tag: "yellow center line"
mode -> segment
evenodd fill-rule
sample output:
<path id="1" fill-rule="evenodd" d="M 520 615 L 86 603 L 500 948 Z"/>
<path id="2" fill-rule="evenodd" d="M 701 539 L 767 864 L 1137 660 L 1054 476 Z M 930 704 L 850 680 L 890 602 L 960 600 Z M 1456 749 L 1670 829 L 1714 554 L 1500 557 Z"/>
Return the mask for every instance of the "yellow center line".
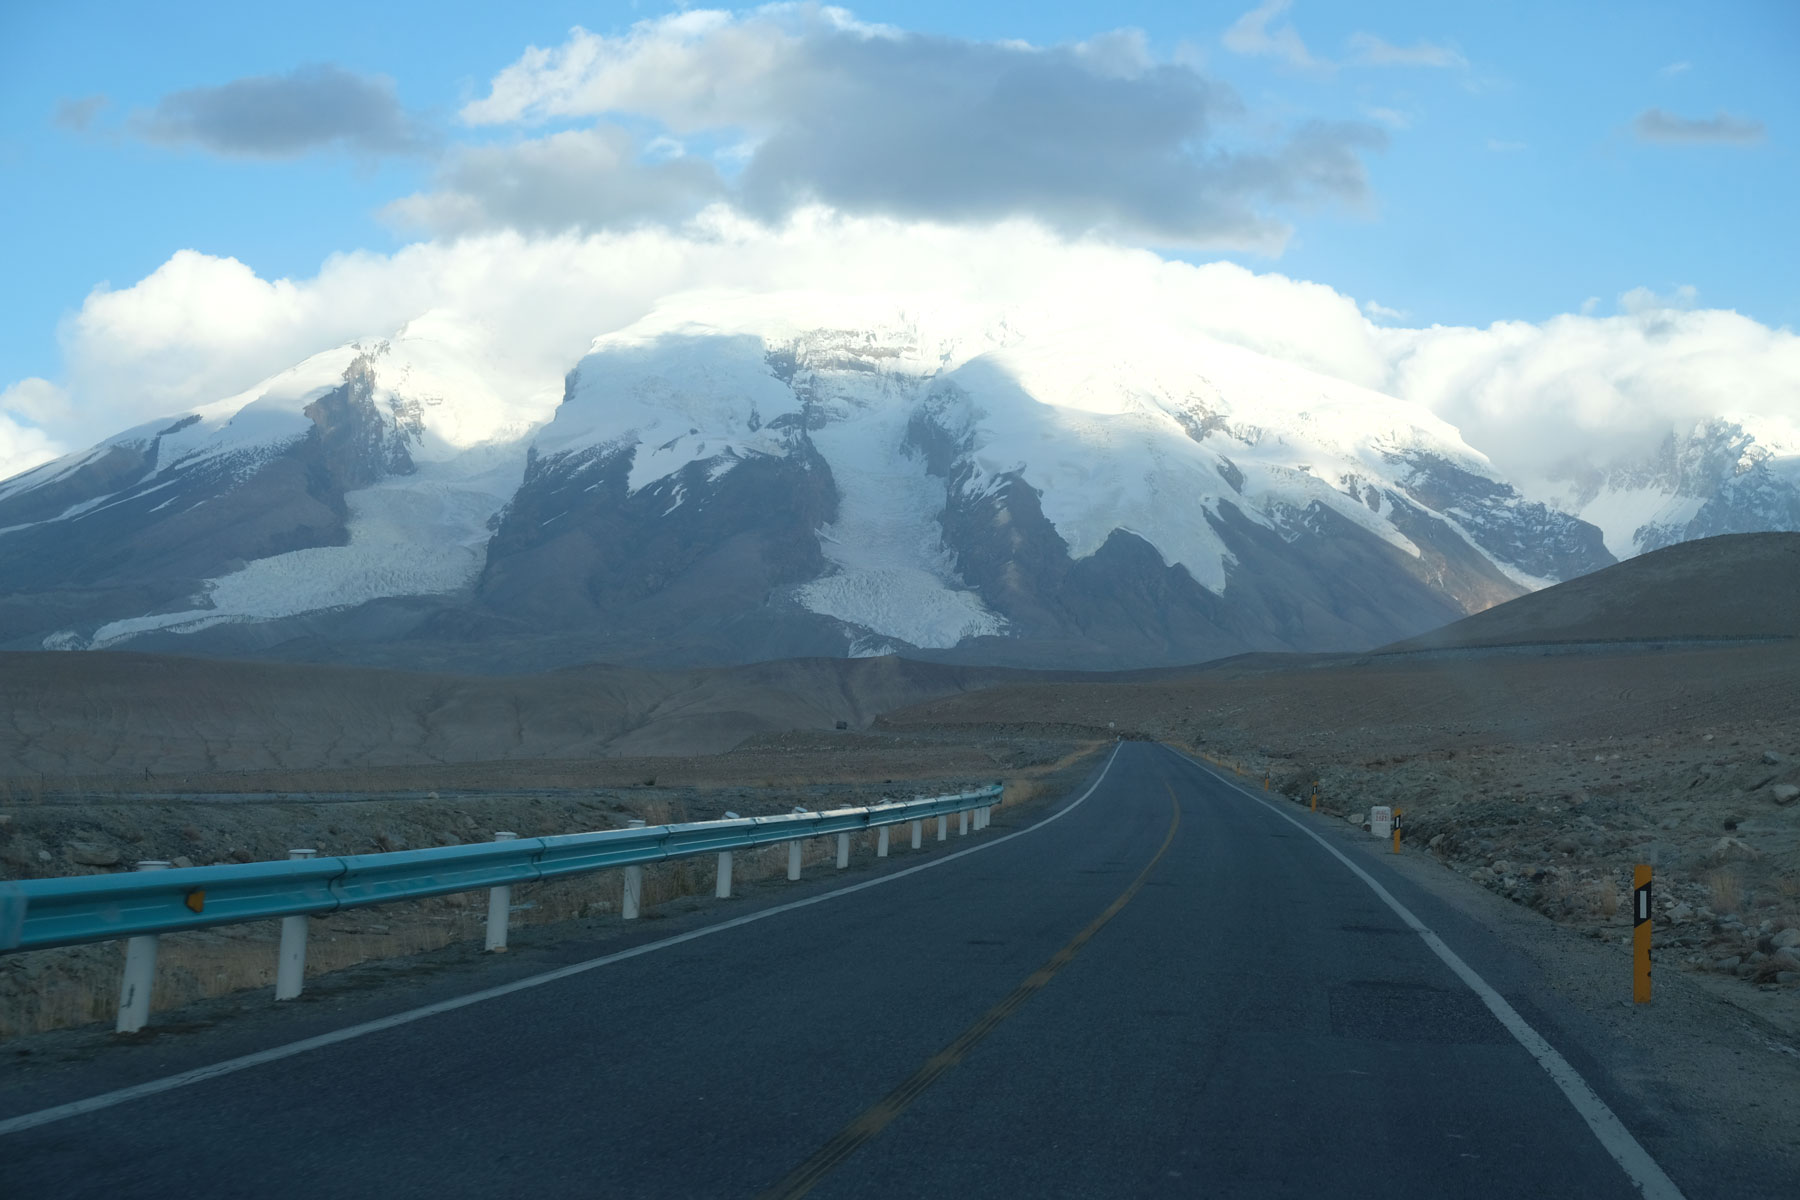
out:
<path id="1" fill-rule="evenodd" d="M 1180 807 L 1171 785 L 1166 785 L 1172 804 L 1172 821 L 1162 845 L 1132 883 L 1100 914 L 1005 998 L 929 1059 L 918 1071 L 847 1125 L 790 1174 L 758 1196 L 758 1200 L 794 1200 L 805 1195 L 859 1147 L 882 1132 L 915 1099 L 948 1070 L 963 1060 L 970 1050 L 1054 977 L 1136 895 L 1172 844 L 1180 823 Z"/>

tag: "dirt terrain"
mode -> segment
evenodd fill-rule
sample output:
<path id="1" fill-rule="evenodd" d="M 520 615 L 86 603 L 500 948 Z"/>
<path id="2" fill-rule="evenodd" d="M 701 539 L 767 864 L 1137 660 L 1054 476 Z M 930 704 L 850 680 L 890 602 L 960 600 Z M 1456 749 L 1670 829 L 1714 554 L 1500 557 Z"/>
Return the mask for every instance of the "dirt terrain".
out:
<path id="1" fill-rule="evenodd" d="M 763 734 L 865 727 L 878 713 L 922 700 L 1012 680 L 1059 675 L 935 664 L 896 658 L 790 660 L 723 669 L 658 672 L 600 665 L 513 677 L 458 676 L 366 668 L 228 661 L 127 653 L 0 653 L 0 787 L 48 794 L 218 787 L 220 773 L 246 772 L 246 791 L 282 772 L 509 763 L 533 764 L 620 757 L 714 755 Z"/>
<path id="2" fill-rule="evenodd" d="M 1800 535 L 1785 533 L 1732 534 L 1675 545 L 1471 616 L 1386 649 L 1400 650 L 1555 642 L 1605 642 L 1800 636 Z"/>

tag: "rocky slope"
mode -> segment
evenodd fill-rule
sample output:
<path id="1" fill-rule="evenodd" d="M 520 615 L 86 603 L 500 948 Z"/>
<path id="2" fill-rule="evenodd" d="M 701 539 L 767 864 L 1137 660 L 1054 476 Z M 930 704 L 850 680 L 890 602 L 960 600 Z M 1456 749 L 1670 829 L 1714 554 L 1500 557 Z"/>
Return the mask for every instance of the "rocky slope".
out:
<path id="1" fill-rule="evenodd" d="M 1569 478 L 1564 507 L 1603 528 L 1608 546 L 1620 559 L 1682 542 L 1725 534 L 1775 531 L 1800 532 L 1800 431 L 1771 421 L 1720 417 L 1699 421 L 1691 429 L 1671 432 L 1649 455 L 1593 465 Z"/>

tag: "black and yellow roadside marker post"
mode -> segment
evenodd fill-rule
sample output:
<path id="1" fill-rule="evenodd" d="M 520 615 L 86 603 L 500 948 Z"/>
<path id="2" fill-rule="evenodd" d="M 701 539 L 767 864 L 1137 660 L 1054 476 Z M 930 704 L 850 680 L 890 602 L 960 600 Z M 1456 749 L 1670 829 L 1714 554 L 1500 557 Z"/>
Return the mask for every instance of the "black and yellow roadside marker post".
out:
<path id="1" fill-rule="evenodd" d="M 1263 785 L 1265 791 L 1270 790 L 1270 775 L 1266 770 Z"/>
<path id="2" fill-rule="evenodd" d="M 1651 1002 L 1651 960 L 1650 956 L 1652 929 L 1651 917 L 1652 875 L 1651 866 L 1637 863 L 1634 870 L 1633 912 L 1633 999 L 1638 1005 Z"/>
<path id="3" fill-rule="evenodd" d="M 1319 794 L 1319 781 L 1315 780 L 1313 784 L 1311 796 L 1311 811 L 1317 812 L 1318 808 Z"/>
<path id="4" fill-rule="evenodd" d="M 1392 826 L 1392 853 L 1397 854 L 1401 853 L 1401 826 L 1402 810 L 1397 809 L 1393 811 Z"/>

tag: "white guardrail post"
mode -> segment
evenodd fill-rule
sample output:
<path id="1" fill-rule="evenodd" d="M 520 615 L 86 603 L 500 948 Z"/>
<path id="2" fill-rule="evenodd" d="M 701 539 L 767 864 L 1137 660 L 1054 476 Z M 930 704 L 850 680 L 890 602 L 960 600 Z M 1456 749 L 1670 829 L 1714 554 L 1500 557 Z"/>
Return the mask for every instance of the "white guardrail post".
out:
<path id="1" fill-rule="evenodd" d="M 307 947 L 309 917 L 304 915 L 291 915 L 282 918 L 275 986 L 275 1000 L 280 1001 L 299 998 L 303 988 Z M 290 849 L 289 860 L 301 860 L 316 857 L 316 848 Z"/>
<path id="2" fill-rule="evenodd" d="M 921 848 L 922 843 L 923 819 L 919 820 L 913 820 L 911 823 L 911 849 L 916 850 Z"/>
<path id="3" fill-rule="evenodd" d="M 958 836 L 966 836 L 969 832 L 969 810 L 963 809 L 959 814 L 959 825 Z"/>
<path id="4" fill-rule="evenodd" d="M 717 876 L 715 890 L 715 897 L 721 899 L 730 898 L 732 890 L 732 851 L 722 851 L 717 854 Z M 734 820 L 741 819 L 735 811 L 727 811 L 723 819 Z"/>
<path id="5" fill-rule="evenodd" d="M 890 826 L 883 825 L 878 828 L 878 838 L 876 852 L 878 858 L 885 858 L 889 856 L 890 836 Z"/>
<path id="6" fill-rule="evenodd" d="M 644 874 L 642 865 L 630 865 L 623 869 L 623 889 L 621 906 L 622 918 L 628 920 L 639 918 Z M 627 828 L 643 828 L 647 823 L 642 819 L 634 818 L 627 821 Z"/>
<path id="7" fill-rule="evenodd" d="M 147 1024 L 156 966 L 158 937 L 154 934 L 131 937 L 126 941 L 126 959 L 115 1030 L 119 1033 L 131 1033 L 139 1031 Z M 141 860 L 136 865 L 139 871 L 169 869 L 172 863 L 160 860 Z"/>
<path id="8" fill-rule="evenodd" d="M 837 836 L 837 858 L 836 865 L 839 870 L 845 869 L 849 866 L 850 852 L 850 833 L 841 831 Z"/>
<path id="9" fill-rule="evenodd" d="M 486 952 L 501 953 L 507 951 L 511 902 L 511 885 L 501 885 L 489 888 L 484 948 Z M 516 840 L 518 835 L 513 831 L 496 831 L 493 836 L 495 843 Z"/>
<path id="10" fill-rule="evenodd" d="M 937 840 L 941 842 L 947 840 L 948 820 L 947 815 L 940 814 L 937 819 Z"/>
<path id="11" fill-rule="evenodd" d="M 796 839 L 788 843 L 788 854 L 787 877 L 790 881 L 799 881 L 802 876 L 802 840 Z M 792 810 L 796 814 L 802 814 L 809 811 L 802 806 L 797 806 Z"/>

